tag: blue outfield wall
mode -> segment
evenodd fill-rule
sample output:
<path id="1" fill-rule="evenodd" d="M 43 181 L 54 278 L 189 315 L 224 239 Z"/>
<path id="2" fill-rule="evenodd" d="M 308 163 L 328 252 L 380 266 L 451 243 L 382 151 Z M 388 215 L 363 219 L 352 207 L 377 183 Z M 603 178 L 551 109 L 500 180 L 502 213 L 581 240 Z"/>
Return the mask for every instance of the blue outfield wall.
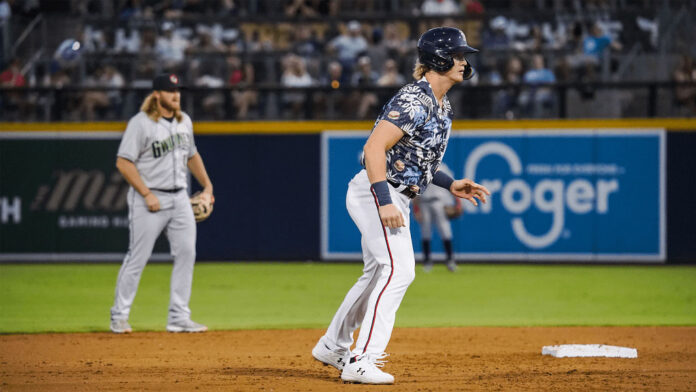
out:
<path id="1" fill-rule="evenodd" d="M 452 221 L 454 252 L 459 259 L 496 261 L 517 260 L 540 261 L 626 261 L 663 262 L 665 258 L 665 131 L 648 129 L 578 130 L 546 131 L 480 131 L 452 132 L 444 160 L 457 178 L 468 177 L 484 185 L 491 191 L 488 203 L 475 207 L 466 202 L 464 216 Z M 330 259 L 361 259 L 360 237 L 344 207 L 345 185 L 359 168 L 355 159 L 366 139 L 367 133 L 326 133 L 323 142 L 327 152 L 321 167 L 326 169 L 322 190 L 326 192 L 323 222 L 322 258 Z M 411 227 L 415 252 L 421 252 L 420 233 L 411 213 Z M 437 253 L 443 252 L 440 241 L 436 240 L 432 249 Z"/>

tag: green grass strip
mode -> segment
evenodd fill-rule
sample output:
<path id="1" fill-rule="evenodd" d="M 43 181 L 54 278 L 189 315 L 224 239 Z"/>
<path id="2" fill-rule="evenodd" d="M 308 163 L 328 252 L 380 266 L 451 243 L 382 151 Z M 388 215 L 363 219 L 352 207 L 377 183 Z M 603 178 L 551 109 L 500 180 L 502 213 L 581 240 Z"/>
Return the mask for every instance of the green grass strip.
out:
<path id="1" fill-rule="evenodd" d="M 454 275 L 440 265 L 426 275 L 417 265 L 417 277 L 409 289 L 397 315 L 397 327 L 463 326 L 674 325 L 696 325 L 696 266 L 464 265 Z M 286 328 L 326 327 L 347 291 L 361 274 L 362 264 L 288 263 L 201 263 L 196 266 L 191 304 L 194 319 L 214 329 Z M 108 331 L 109 313 L 119 265 L 70 264 L 66 265 L 0 265 L 0 333 Z M 166 324 L 171 264 L 151 264 L 145 269 L 131 314 L 131 325 L 138 331 L 163 330 Z"/>

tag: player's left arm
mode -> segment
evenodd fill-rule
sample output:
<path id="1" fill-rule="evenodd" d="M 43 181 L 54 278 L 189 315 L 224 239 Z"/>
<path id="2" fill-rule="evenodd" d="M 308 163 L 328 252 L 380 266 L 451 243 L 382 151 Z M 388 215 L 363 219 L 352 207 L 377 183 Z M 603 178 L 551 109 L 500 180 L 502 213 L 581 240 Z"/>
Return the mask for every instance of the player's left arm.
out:
<path id="1" fill-rule="evenodd" d="M 460 198 L 466 199 L 475 206 L 478 206 L 477 199 L 484 203 L 487 201 L 486 196 L 490 196 L 490 191 L 484 186 L 476 183 L 469 179 L 465 178 L 458 180 L 454 180 L 449 189 L 452 194 Z"/>
<path id="2" fill-rule="evenodd" d="M 201 156 L 197 151 L 188 161 L 187 165 L 192 174 L 203 188 L 201 195 L 208 195 L 210 203 L 214 200 L 213 197 L 213 186 L 207 172 Z"/>
<path id="3" fill-rule="evenodd" d="M 486 187 L 476 183 L 471 180 L 466 178 L 458 180 L 455 180 L 442 170 L 438 170 L 433 177 L 432 183 L 436 185 L 449 190 L 456 197 L 465 199 L 471 202 L 474 206 L 478 206 L 478 199 L 483 203 L 487 202 L 485 197 L 490 195 L 490 191 Z"/>

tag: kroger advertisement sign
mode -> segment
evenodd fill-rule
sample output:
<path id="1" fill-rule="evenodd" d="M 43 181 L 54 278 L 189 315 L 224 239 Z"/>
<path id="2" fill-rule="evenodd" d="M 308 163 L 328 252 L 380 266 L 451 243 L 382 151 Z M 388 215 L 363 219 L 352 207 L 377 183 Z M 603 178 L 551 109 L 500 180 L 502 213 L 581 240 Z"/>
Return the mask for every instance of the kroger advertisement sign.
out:
<path id="1" fill-rule="evenodd" d="M 665 261 L 665 134 L 663 130 L 603 130 L 453 132 L 444 160 L 458 178 L 467 177 L 486 186 L 492 193 L 487 204 L 474 207 L 465 202 L 465 214 L 452 222 L 455 251 L 459 259 L 484 260 L 633 261 Z M 361 259 L 360 234 L 346 211 L 345 196 L 348 182 L 361 169 L 358 158 L 368 134 L 363 132 L 328 132 L 323 134 L 322 151 L 322 257 L 326 259 Z M 420 231 L 412 214 L 411 225 L 415 251 L 420 253 Z M 433 252 L 442 251 L 439 238 L 433 237 Z"/>

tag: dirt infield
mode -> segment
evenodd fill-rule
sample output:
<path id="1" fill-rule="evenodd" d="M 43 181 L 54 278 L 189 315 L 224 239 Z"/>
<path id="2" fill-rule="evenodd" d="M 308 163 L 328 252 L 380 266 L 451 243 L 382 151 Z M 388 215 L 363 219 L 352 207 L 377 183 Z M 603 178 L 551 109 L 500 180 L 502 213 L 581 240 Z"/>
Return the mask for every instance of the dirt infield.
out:
<path id="1" fill-rule="evenodd" d="M 0 390 L 83 391 L 105 390 L 190 391 L 196 390 L 257 391 L 352 391 L 386 389 L 402 391 L 493 390 L 599 390 L 696 391 L 696 327 L 583 327 L 535 328 L 412 328 L 396 329 L 389 347 L 390 361 L 384 369 L 396 377 L 394 386 L 364 386 L 341 383 L 338 371 L 312 360 L 310 351 L 323 330 L 268 330 L 211 332 L 200 334 L 137 333 L 119 336 L 107 333 L 83 334 L 0 335 Z M 542 346 L 568 343 L 601 343 L 638 348 L 638 359 L 583 358 L 561 359 L 540 355 Z"/>

